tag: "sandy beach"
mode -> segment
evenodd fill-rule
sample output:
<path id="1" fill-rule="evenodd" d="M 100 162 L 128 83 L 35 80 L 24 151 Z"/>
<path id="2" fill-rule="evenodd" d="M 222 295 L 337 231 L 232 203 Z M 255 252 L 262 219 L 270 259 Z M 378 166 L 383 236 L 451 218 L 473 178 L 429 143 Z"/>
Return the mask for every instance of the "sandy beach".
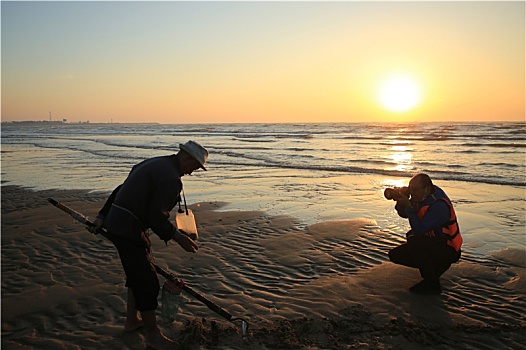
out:
<path id="1" fill-rule="evenodd" d="M 387 262 L 388 245 L 381 237 L 386 234 L 373 220 L 362 219 L 316 223 L 305 227 L 294 217 L 274 216 L 258 211 L 221 210 L 223 203 L 192 203 L 199 231 L 199 251 L 195 254 L 186 253 L 175 244 L 166 245 L 155 235 L 151 235 L 156 263 L 182 278 L 192 287 L 236 317 L 245 317 L 249 322 L 248 338 L 243 339 L 239 321 L 229 322 L 188 294 L 184 294 L 184 304 L 172 323 L 163 323 L 163 331 L 178 341 L 180 349 L 522 349 L 526 343 L 525 296 L 526 291 L 524 249 L 504 249 L 490 257 L 494 263 L 483 265 L 465 258 L 455 265 L 442 277 L 443 293 L 439 296 L 421 296 L 410 294 L 407 288 L 419 280 L 418 271 Z M 141 330 L 127 333 L 123 330 L 126 292 L 123 273 L 115 247 L 102 236 L 93 236 L 71 218 L 48 203 L 47 198 L 51 197 L 93 218 L 104 202 L 105 195 L 83 191 L 32 191 L 13 186 L 2 186 L 1 228 L 2 250 L 2 349 L 144 349 L 146 345 Z"/>

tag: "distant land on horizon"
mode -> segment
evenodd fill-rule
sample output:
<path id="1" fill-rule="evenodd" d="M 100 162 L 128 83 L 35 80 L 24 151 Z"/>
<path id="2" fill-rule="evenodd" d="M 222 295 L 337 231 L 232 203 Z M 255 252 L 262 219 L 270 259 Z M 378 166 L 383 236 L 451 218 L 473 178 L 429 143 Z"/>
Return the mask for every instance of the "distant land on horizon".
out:
<path id="1" fill-rule="evenodd" d="M 489 121 L 427 121 L 394 121 L 372 122 L 363 121 L 357 122 L 356 121 L 350 122 L 287 122 L 279 123 L 257 122 L 228 122 L 206 123 L 170 123 L 148 122 L 100 122 L 80 121 L 70 122 L 72 121 L 62 120 L 33 120 L 11 121 L 1 121 L 1 124 L 15 124 L 20 125 L 29 124 L 70 125 L 88 124 L 95 125 L 110 125 L 114 124 L 125 125 L 182 125 L 186 124 L 193 125 L 205 125 L 228 124 L 259 124 L 263 125 L 274 124 L 369 124 L 386 124 L 438 124 L 442 123 L 447 124 L 469 124 L 473 123 L 478 124 L 486 124 L 499 123 L 504 124 L 508 123 L 515 124 L 526 123 L 526 121 L 511 120 Z"/>
<path id="2" fill-rule="evenodd" d="M 2 121 L 1 124 L 55 124 L 53 125 L 62 124 L 67 125 L 87 124 L 91 124 L 95 125 L 102 124 L 140 124 L 144 125 L 153 124 L 158 125 L 158 122 L 93 122 L 87 121 L 69 122 L 65 120 L 59 121 L 60 120 L 53 121 L 43 120 L 37 121 L 39 120 L 26 120 L 22 121 Z"/>

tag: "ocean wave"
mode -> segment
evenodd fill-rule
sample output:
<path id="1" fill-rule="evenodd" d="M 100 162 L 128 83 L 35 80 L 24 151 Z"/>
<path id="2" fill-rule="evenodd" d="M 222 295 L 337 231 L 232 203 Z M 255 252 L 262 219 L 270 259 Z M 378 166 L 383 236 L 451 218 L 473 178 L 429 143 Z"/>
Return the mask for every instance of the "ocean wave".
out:
<path id="1" fill-rule="evenodd" d="M 392 177 L 397 177 L 410 178 L 417 172 L 423 172 L 429 174 L 432 178 L 440 180 L 448 180 L 499 185 L 504 185 L 522 187 L 526 187 L 526 182 L 522 181 L 517 182 L 512 180 L 508 177 L 492 175 L 485 176 L 481 175 L 477 176 L 470 172 L 450 171 L 430 169 L 421 169 L 418 171 L 404 171 L 393 169 L 387 169 L 366 167 L 354 166 L 339 166 L 317 165 L 302 163 L 295 164 L 287 163 L 270 162 L 250 163 L 244 162 L 238 158 L 236 160 L 230 161 L 212 161 L 209 163 L 224 166 L 244 167 L 242 166 L 254 166 L 264 168 L 291 169 L 313 171 L 318 172 L 322 171 L 327 172 L 354 174 L 359 174 L 382 175 Z M 460 168 L 466 168 L 463 166 L 457 166 Z"/>
<path id="2" fill-rule="evenodd" d="M 241 142 L 254 143 L 273 143 L 277 142 L 276 140 L 266 139 L 249 138 L 245 138 L 233 137 L 232 140 L 236 140 Z"/>
<path id="3" fill-rule="evenodd" d="M 22 150 L 33 147 L 60 151 L 59 155 L 83 162 L 88 159 L 105 167 L 116 159 L 128 164 L 163 153 L 175 153 L 178 149 L 178 142 L 194 139 L 204 144 L 210 152 L 210 165 L 225 165 L 231 170 L 241 166 L 306 170 L 315 174 L 321 171 L 345 174 L 374 174 L 392 177 L 410 177 L 416 172 L 427 172 L 435 178 L 502 185 L 524 186 L 524 146 L 526 148 L 525 123 L 496 124 L 488 123 L 419 123 L 389 124 L 373 123 L 367 124 L 331 123 L 325 124 L 221 124 L 199 125 L 121 124 L 30 126 L 2 125 L 2 144 Z M 51 159 L 46 160 L 50 165 L 61 160 Z M 405 147 L 399 151 L 393 150 L 395 146 Z"/>
<path id="4" fill-rule="evenodd" d="M 522 181 L 518 182 L 505 177 L 494 175 L 482 176 L 467 172 L 457 171 L 468 167 L 461 164 L 442 164 L 435 162 L 422 162 L 409 164 L 408 170 L 388 169 L 400 164 L 394 160 L 380 159 L 342 159 L 346 164 L 331 164 L 319 158 L 306 154 L 301 157 L 297 154 L 309 150 L 304 148 L 289 148 L 285 151 L 289 152 L 281 155 L 276 154 L 276 150 L 269 148 L 263 150 L 259 147 L 249 148 L 243 148 L 240 152 L 238 147 L 225 147 L 213 151 L 217 158 L 221 157 L 221 161 L 210 159 L 209 164 L 235 167 L 242 166 L 254 166 L 264 168 L 292 169 L 313 171 L 317 172 L 321 171 L 354 174 L 373 174 L 394 177 L 411 177 L 417 172 L 425 172 L 438 179 L 447 180 L 453 180 L 501 185 L 526 186 L 526 182 Z M 89 154 L 105 159 L 122 159 L 131 164 L 147 157 L 146 153 L 142 155 L 134 153 L 132 149 L 175 151 L 161 146 L 124 144 L 109 141 L 78 139 L 84 142 L 92 142 L 117 148 L 115 150 L 86 148 L 81 145 L 66 145 L 53 142 L 25 142 L 39 148 L 66 150 Z M 490 166 L 504 168 L 520 169 L 523 165 L 498 162 L 492 163 L 484 162 L 476 165 L 483 166 Z M 69 137 L 68 141 L 76 140 Z M 327 148 L 324 152 L 330 152 Z M 292 156 L 290 151 L 296 154 Z"/>
<path id="5" fill-rule="evenodd" d="M 509 143 L 485 143 L 481 142 L 483 143 L 466 143 L 462 144 L 462 146 L 467 147 L 486 147 L 505 148 L 526 148 L 526 143 L 517 143 L 513 142 Z"/>
<path id="6" fill-rule="evenodd" d="M 480 166 L 502 167 L 507 168 L 522 168 L 523 166 L 524 165 L 515 164 L 500 162 L 493 163 L 489 162 L 483 162 L 478 164 Z"/>

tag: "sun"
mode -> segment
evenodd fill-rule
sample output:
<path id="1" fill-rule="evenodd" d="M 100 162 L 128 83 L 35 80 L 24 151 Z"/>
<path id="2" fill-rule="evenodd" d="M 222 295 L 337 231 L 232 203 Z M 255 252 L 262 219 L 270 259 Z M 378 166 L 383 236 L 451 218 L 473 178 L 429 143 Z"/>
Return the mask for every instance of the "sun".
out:
<path id="1" fill-rule="evenodd" d="M 421 103 L 422 97 L 422 90 L 417 80 L 408 76 L 396 75 L 387 78 L 380 84 L 378 92 L 378 98 L 382 107 L 390 111 L 400 113 L 409 111 L 417 107 Z"/>

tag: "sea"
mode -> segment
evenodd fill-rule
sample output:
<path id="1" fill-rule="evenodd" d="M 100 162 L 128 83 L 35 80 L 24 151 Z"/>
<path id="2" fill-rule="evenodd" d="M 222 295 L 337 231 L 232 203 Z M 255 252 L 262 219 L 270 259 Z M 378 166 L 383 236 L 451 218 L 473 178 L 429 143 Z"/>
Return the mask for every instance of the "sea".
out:
<path id="1" fill-rule="evenodd" d="M 383 198 L 384 188 L 405 185 L 414 173 L 428 173 L 435 183 L 446 190 L 456 208 L 461 228 L 474 255 L 484 256 L 496 250 L 511 248 L 524 249 L 526 240 L 526 122 L 387 123 L 207 124 L 112 124 L 40 122 L 4 122 L 1 126 L 1 185 L 16 185 L 36 190 L 75 189 L 108 193 L 123 181 L 133 165 L 147 158 L 176 153 L 180 144 L 190 140 L 198 141 L 210 151 L 206 172 L 200 170 L 183 178 L 186 199 L 189 203 L 210 202 L 225 202 L 224 210 L 259 210 L 277 216 L 292 216 L 303 226 L 323 221 L 345 220 L 364 218 L 376 221 L 380 232 L 402 236 L 408 228 L 407 221 L 394 215 L 393 202 Z"/>

